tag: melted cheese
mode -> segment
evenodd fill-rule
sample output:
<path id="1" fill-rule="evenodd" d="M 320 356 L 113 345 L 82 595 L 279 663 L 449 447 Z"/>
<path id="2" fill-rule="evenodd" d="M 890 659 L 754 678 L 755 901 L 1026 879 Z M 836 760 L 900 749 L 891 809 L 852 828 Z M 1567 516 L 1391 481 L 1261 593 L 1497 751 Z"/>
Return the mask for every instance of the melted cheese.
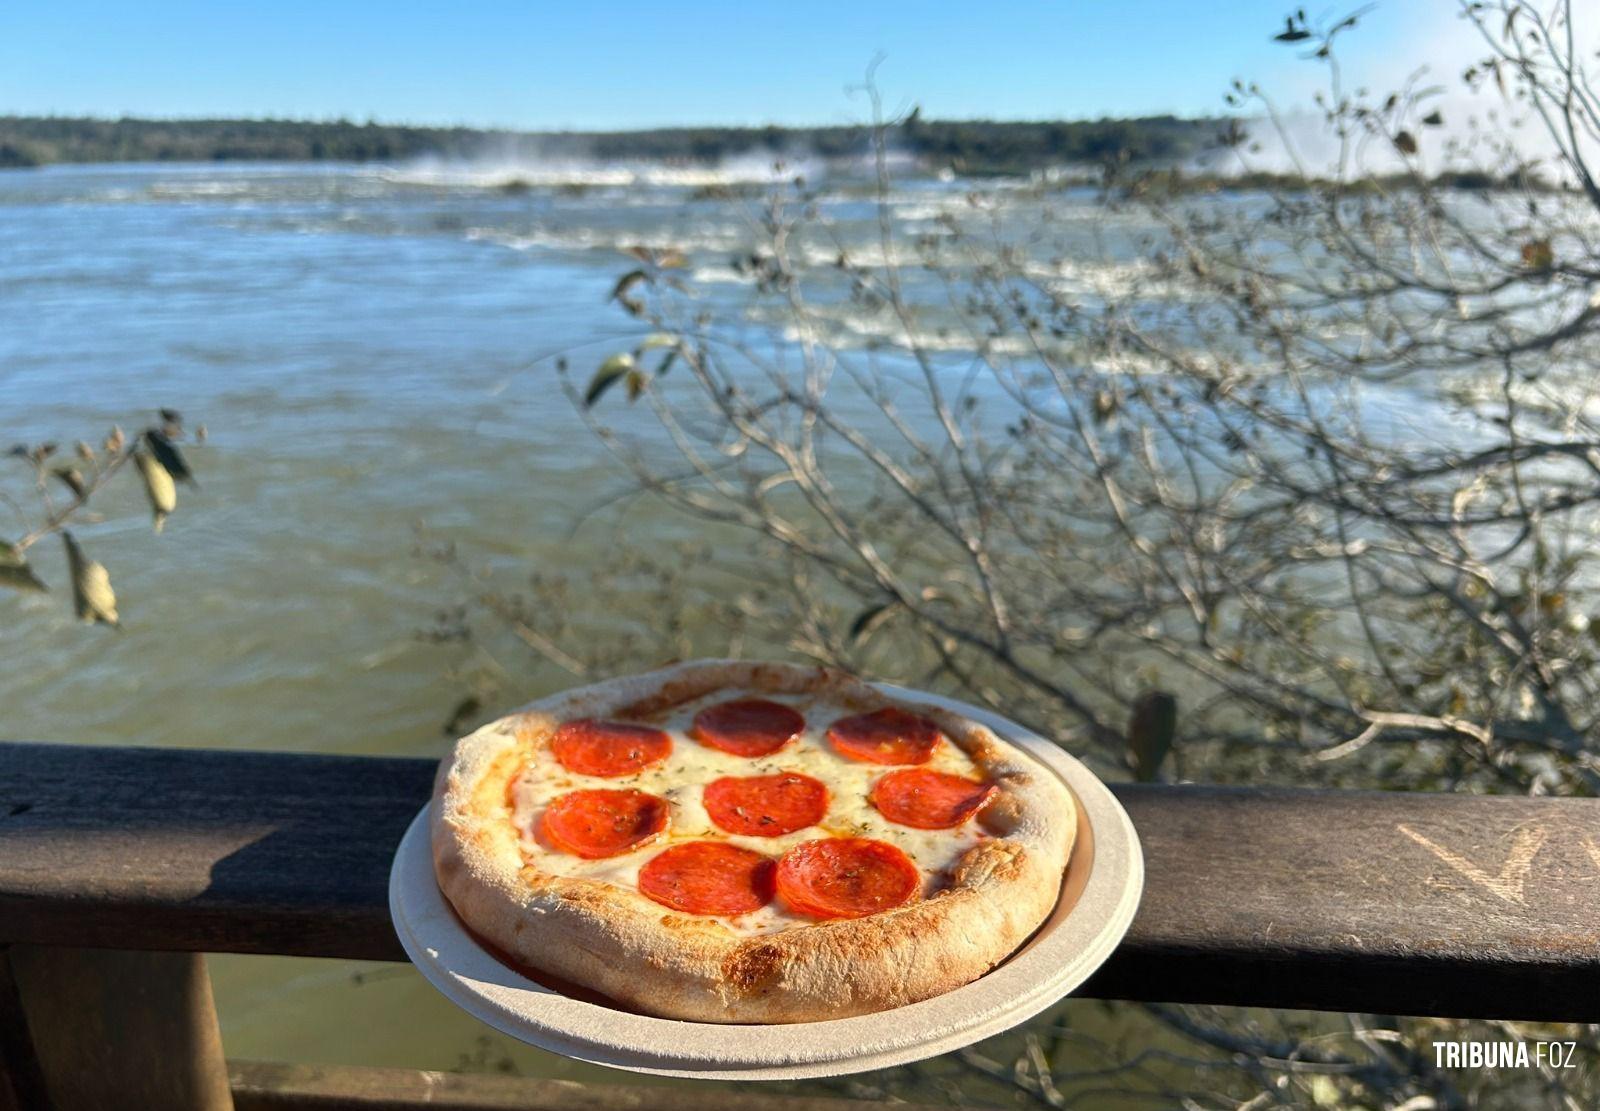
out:
<path id="1" fill-rule="evenodd" d="M 897 768 L 842 758 L 825 739 L 829 724 L 854 712 L 815 698 L 727 690 L 677 707 L 651 724 L 671 735 L 673 749 L 667 760 L 629 776 L 604 778 L 574 774 L 560 765 L 542 741 L 512 785 L 513 818 L 527 863 L 547 873 L 608 882 L 636 892 L 639 869 L 666 846 L 692 840 L 724 840 L 775 858 L 802 842 L 828 836 L 866 837 L 885 841 L 902 849 L 922 871 L 924 896 L 939 886 L 946 871 L 984 836 L 972 819 L 953 829 L 921 830 L 891 823 L 870 804 L 869 793 L 876 779 Z M 588 860 L 547 847 L 534 833 L 546 808 L 557 798 L 574 790 L 635 788 L 666 799 L 671 810 L 667 831 L 639 849 L 612 858 Z M 727 834 L 712 823 L 702 803 L 702 787 L 723 776 L 751 776 L 794 771 L 820 780 L 829 789 L 829 806 L 822 823 L 774 838 Z M 754 758 L 737 756 L 700 744 L 687 733 L 694 715 L 705 706 L 742 697 L 761 698 L 790 705 L 804 716 L 806 725 L 800 737 L 772 755 Z M 768 934 L 817 920 L 789 911 L 779 898 L 757 911 L 731 918 L 712 918 L 740 935 Z M 981 780 L 974 762 L 952 742 L 943 738 L 925 768 Z"/>

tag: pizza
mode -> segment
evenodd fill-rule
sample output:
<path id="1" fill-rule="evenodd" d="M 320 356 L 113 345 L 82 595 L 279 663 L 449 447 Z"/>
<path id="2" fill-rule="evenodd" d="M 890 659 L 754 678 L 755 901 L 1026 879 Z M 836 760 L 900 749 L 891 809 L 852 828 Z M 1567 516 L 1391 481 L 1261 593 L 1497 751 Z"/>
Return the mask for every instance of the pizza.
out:
<path id="1" fill-rule="evenodd" d="M 642 1013 L 707 1023 L 815 1022 L 880 1011 L 938 995 L 976 979 L 1017 949 L 1051 913 L 1059 895 L 1077 821 L 1072 796 L 1052 773 L 978 723 L 947 710 L 893 697 L 836 669 L 707 659 L 591 685 L 539 701 L 460 740 L 441 764 L 432 807 L 432 847 L 438 884 L 467 930 L 512 964 L 595 992 Z"/>

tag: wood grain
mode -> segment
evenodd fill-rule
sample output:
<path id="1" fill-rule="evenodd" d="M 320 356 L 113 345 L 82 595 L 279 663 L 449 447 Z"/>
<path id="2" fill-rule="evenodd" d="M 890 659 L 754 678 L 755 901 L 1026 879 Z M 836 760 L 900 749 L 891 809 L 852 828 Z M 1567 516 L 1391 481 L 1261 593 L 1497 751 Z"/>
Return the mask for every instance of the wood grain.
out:
<path id="1" fill-rule="evenodd" d="M 1600 800 L 1149 786 L 1116 787 L 1140 834 L 1148 865 L 1144 901 L 1124 945 L 1081 993 L 1107 997 L 1461 1016 L 1594 1021 L 1600 1009 Z M 434 764 L 424 760 L 187 750 L 0 744 L 0 940 L 63 945 L 404 959 L 385 909 L 388 867 L 403 830 L 429 796 Z"/>
<path id="2" fill-rule="evenodd" d="M 46 1089 L 44 1076 L 34 1049 L 20 992 L 13 975 L 10 947 L 0 947 L 0 1111 L 50 1111 L 51 1105 Z"/>
<path id="3" fill-rule="evenodd" d="M 63 1111 L 121 1111 L 126 1108 L 172 1108 L 187 1111 L 235 1111 L 208 977 L 201 954 L 13 945 L 8 953 L 11 970 L 26 1015 L 31 1052 L 43 1077 L 44 1097 L 31 1099 L 27 1107 Z"/>
<path id="4" fill-rule="evenodd" d="M 423 1107 L 437 1111 L 806 1111 L 861 1111 L 884 1104 L 830 1097 L 776 1096 L 765 1090 L 727 1084 L 692 1088 L 580 1083 L 560 1080 L 363 1067 L 230 1062 L 236 1111 L 412 1111 Z M 896 1103 L 895 1111 L 924 1111 L 925 1105 Z"/>

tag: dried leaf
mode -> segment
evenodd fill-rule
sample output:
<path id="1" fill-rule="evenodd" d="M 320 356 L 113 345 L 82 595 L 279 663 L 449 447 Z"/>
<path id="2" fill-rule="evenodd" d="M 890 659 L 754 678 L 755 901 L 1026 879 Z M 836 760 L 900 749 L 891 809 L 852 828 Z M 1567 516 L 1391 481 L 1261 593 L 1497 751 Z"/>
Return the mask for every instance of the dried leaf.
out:
<path id="1" fill-rule="evenodd" d="M 151 455 L 136 449 L 133 454 L 152 510 L 155 533 L 161 533 L 167 517 L 177 508 L 176 487 L 172 476 L 162 464 Z"/>
<path id="2" fill-rule="evenodd" d="M 852 643 L 861 643 L 886 622 L 900 604 L 898 600 L 892 600 L 864 610 L 855 618 L 849 629 L 848 636 Z"/>
<path id="3" fill-rule="evenodd" d="M 144 431 L 143 438 L 151 453 L 174 480 L 187 482 L 192 485 L 198 485 L 183 456 L 169 438 L 161 430 L 152 428 Z"/>
<path id="4" fill-rule="evenodd" d="M 1404 155 L 1413 156 L 1418 153 L 1419 148 L 1415 138 L 1409 131 L 1402 130 L 1395 135 L 1393 141 L 1396 148 Z"/>
<path id="5" fill-rule="evenodd" d="M 1554 256 L 1552 244 L 1548 239 L 1540 239 L 1525 244 L 1521 249 L 1521 259 L 1523 266 L 1531 270 L 1544 271 L 1550 270 L 1554 265 Z"/>
<path id="6" fill-rule="evenodd" d="M 120 629 L 116 600 L 107 571 L 102 565 L 86 556 L 69 531 L 63 531 L 61 535 L 66 549 L 72 583 L 75 614 L 84 623 L 104 623 Z"/>
<path id="7" fill-rule="evenodd" d="M 681 268 L 687 264 L 687 258 L 681 250 L 675 248 L 655 249 L 637 245 L 624 248 L 624 253 L 647 265 L 665 269 L 674 268 Z"/>
<path id="8" fill-rule="evenodd" d="M 1273 41 L 1290 44 L 1305 41 L 1313 37 L 1307 26 L 1303 11 L 1298 11 L 1286 17 L 1284 30 L 1273 36 Z"/>
<path id="9" fill-rule="evenodd" d="M 81 471 L 77 467 L 62 466 L 53 469 L 52 474 L 70 489 L 80 502 L 86 498 L 88 491 Z"/>
<path id="10" fill-rule="evenodd" d="M 636 368 L 628 371 L 625 376 L 625 386 L 629 401 L 635 401 L 644 391 L 648 382 L 648 378 L 643 371 Z"/>
<path id="11" fill-rule="evenodd" d="M 632 354 L 620 353 L 609 358 L 600 365 L 590 383 L 584 397 L 584 406 L 591 407 L 619 380 L 636 367 Z"/>
<path id="12" fill-rule="evenodd" d="M 36 575 L 27 561 L 23 552 L 10 542 L 0 541 L 0 585 L 14 590 L 32 592 L 44 592 L 48 590 L 47 585 Z"/>
<path id="13" fill-rule="evenodd" d="M 645 280 L 647 276 L 644 270 L 636 269 L 625 274 L 619 279 L 611 291 L 610 298 L 617 301 L 631 314 L 637 316 L 642 315 L 645 305 L 638 298 L 630 296 L 629 292 L 635 284 Z"/>
<path id="14" fill-rule="evenodd" d="M 482 710 L 482 704 L 476 696 L 468 695 L 460 700 L 443 726 L 443 733 L 447 736 L 454 736 L 476 715 Z"/>
<path id="15" fill-rule="evenodd" d="M 1141 696 L 1135 703 L 1127 731 L 1127 742 L 1135 777 L 1142 782 L 1152 782 L 1158 778 L 1160 766 L 1171 749 L 1175 736 L 1177 701 L 1173 694 L 1152 690 Z"/>

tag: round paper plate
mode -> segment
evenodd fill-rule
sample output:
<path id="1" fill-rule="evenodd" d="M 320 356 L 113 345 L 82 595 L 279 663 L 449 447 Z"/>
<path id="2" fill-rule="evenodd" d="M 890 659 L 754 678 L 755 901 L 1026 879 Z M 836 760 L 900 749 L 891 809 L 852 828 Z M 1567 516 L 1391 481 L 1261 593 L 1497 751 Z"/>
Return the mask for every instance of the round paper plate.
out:
<path id="1" fill-rule="evenodd" d="M 974 982 L 926 1001 L 870 1015 L 802 1024 L 732 1025 L 699 1023 L 648 1016 L 572 996 L 529 979 L 488 952 L 464 929 L 434 882 L 427 807 L 414 820 L 395 855 L 389 889 L 391 915 L 401 943 L 425 978 L 455 1004 L 489 1025 L 524 1042 L 583 1061 L 646 1073 L 694 1078 L 770 1080 L 832 1076 L 897 1065 L 944 1053 L 1007 1030 L 1035 1015 L 1079 986 L 1109 956 L 1129 926 L 1143 889 L 1143 860 L 1133 825 L 1112 794 L 1086 767 L 1057 747 L 999 716 L 957 701 L 885 687 L 890 693 L 952 709 L 982 722 L 1031 755 L 1066 783 L 1079 803 L 1078 831 L 1061 897 L 1050 919 L 1010 958 Z"/>

